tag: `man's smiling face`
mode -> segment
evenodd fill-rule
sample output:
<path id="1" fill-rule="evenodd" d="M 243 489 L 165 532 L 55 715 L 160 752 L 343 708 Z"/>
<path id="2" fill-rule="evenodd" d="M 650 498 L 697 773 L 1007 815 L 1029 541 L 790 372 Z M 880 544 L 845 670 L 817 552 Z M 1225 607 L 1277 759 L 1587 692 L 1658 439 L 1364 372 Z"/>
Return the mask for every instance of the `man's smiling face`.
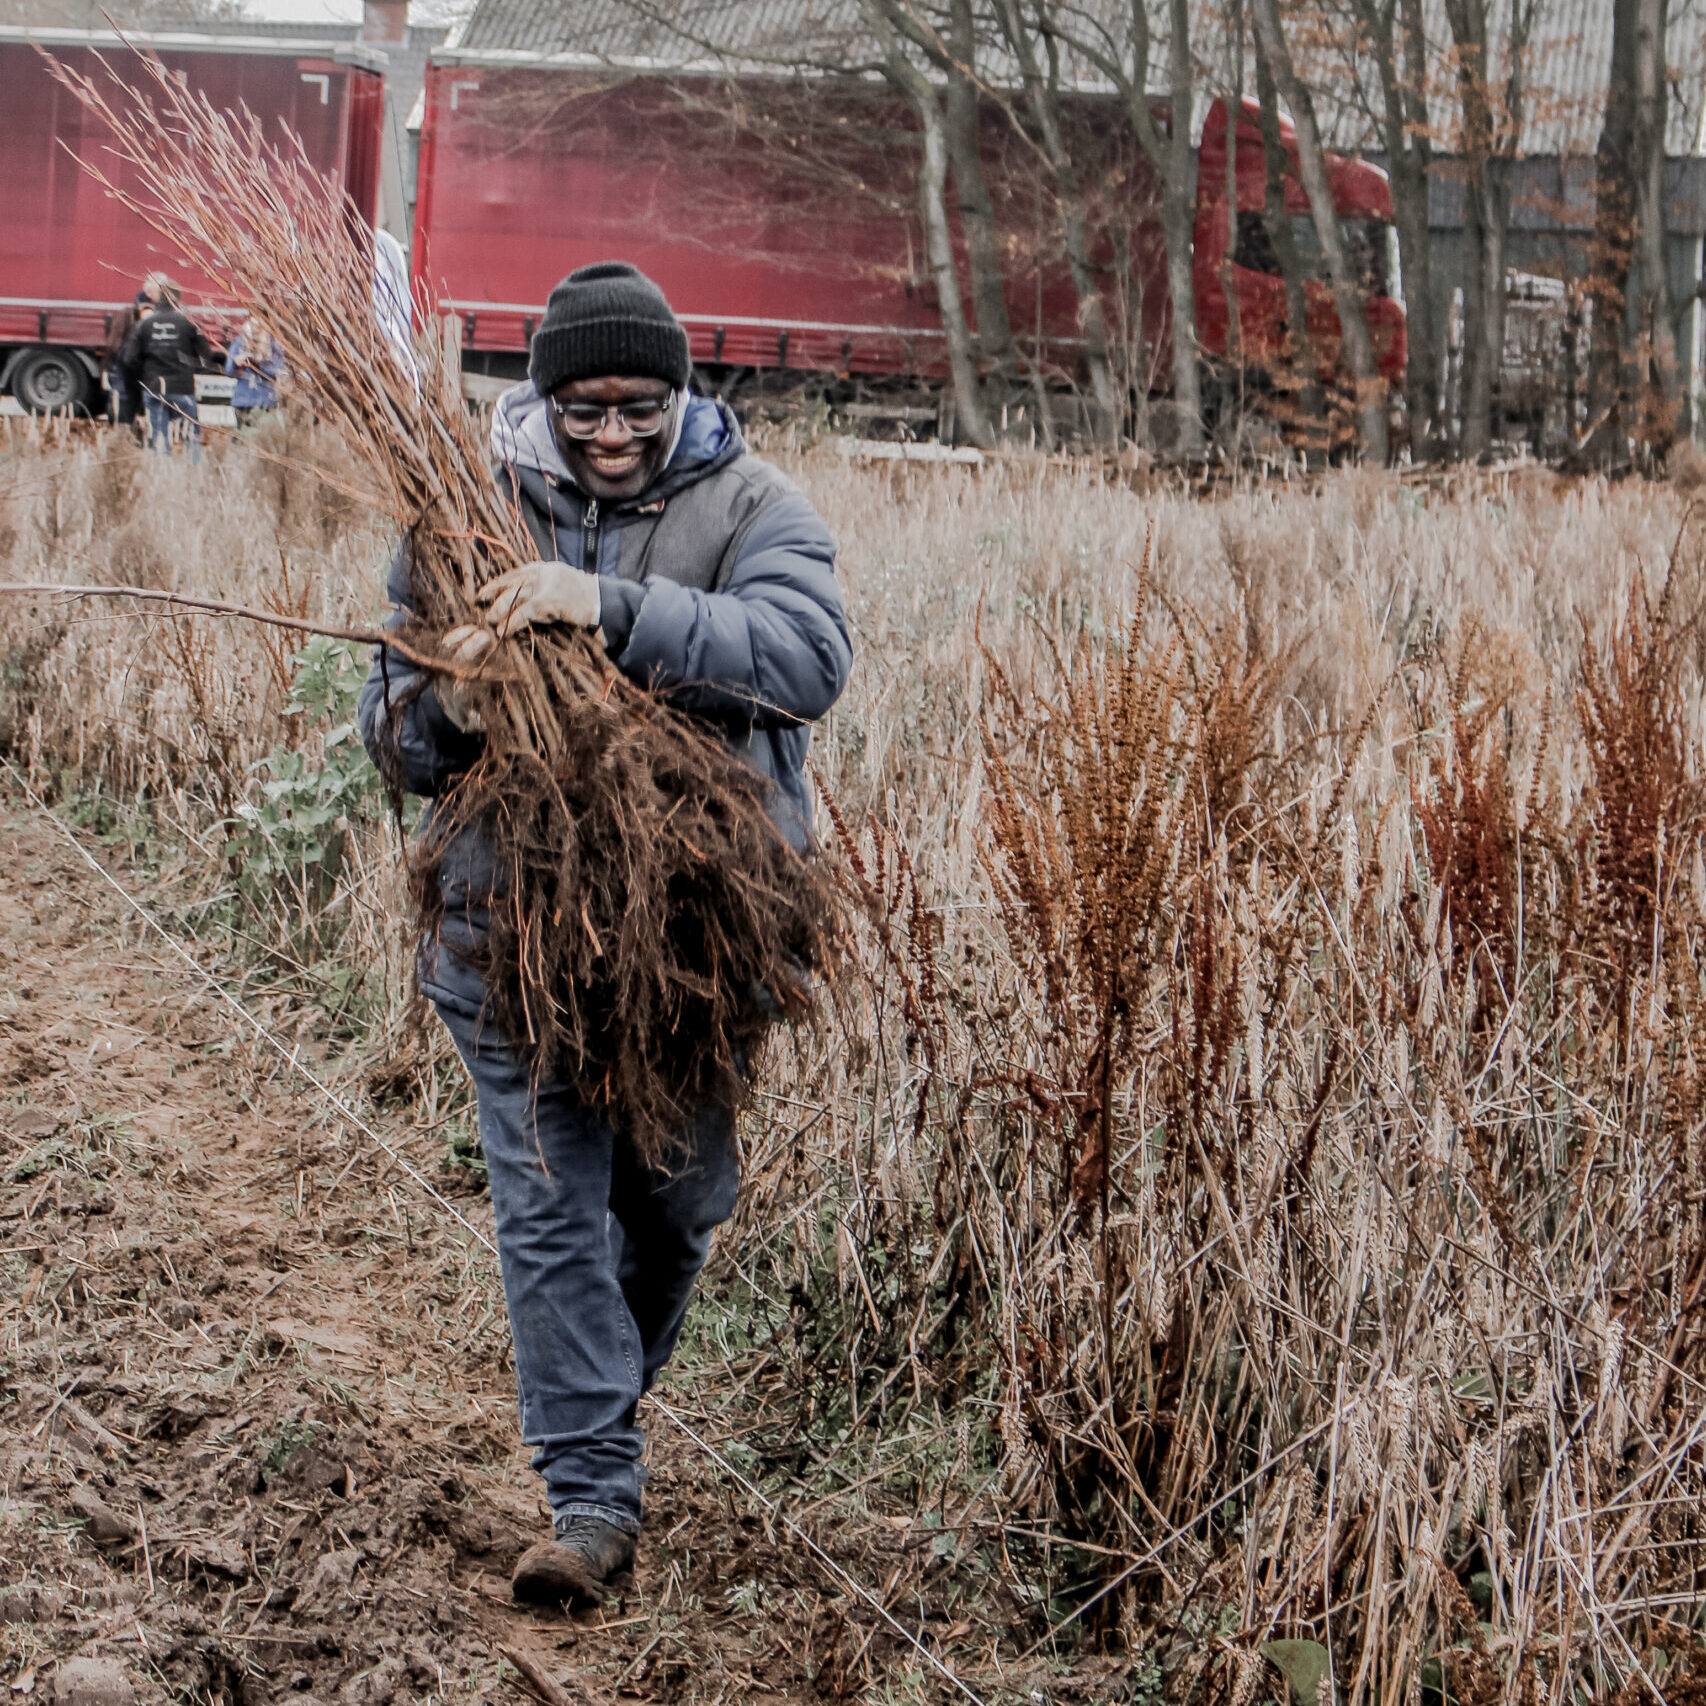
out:
<path id="1" fill-rule="evenodd" d="M 589 496 L 606 502 L 639 497 L 663 469 L 672 437 L 672 387 L 665 381 L 652 378 L 607 377 L 567 381 L 552 394 L 550 416 L 554 437 L 575 481 Z M 612 406 L 649 404 L 661 410 L 657 432 L 638 437 Z M 579 439 L 569 431 L 574 413 L 602 407 L 603 417 L 594 436 Z"/>

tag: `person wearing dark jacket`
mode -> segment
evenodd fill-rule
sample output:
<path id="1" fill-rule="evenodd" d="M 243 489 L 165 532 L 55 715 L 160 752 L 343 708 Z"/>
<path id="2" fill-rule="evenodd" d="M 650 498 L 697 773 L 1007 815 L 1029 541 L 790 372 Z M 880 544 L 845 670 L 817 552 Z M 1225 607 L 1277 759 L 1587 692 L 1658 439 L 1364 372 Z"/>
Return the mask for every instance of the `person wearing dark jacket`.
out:
<path id="1" fill-rule="evenodd" d="M 126 366 L 124 358 L 143 316 L 152 305 L 152 299 L 146 290 L 138 290 L 131 306 L 124 309 L 112 324 L 104 352 L 103 366 L 112 402 L 113 424 L 133 427 L 133 432 L 141 404 L 140 374 Z"/>
<path id="2" fill-rule="evenodd" d="M 185 421 L 191 461 L 200 461 L 200 428 L 194 376 L 212 365 L 212 354 L 202 330 L 181 310 L 179 290 L 167 280 L 159 280 L 159 303 L 136 327 L 121 358 L 126 367 L 138 373 L 153 446 L 157 453 L 170 455 L 170 425 L 176 418 Z"/>
<path id="3" fill-rule="evenodd" d="M 809 844 L 812 801 L 804 768 L 812 721 L 827 713 L 845 686 L 853 656 L 828 529 L 789 478 L 747 451 L 734 417 L 722 403 L 691 395 L 688 338 L 658 288 L 629 265 L 614 262 L 579 269 L 556 287 L 532 347 L 528 380 L 499 399 L 492 427 L 495 473 L 525 522 L 540 559 L 483 587 L 488 620 L 446 634 L 444 650 L 467 662 L 529 628 L 561 623 L 593 630 L 617 668 L 701 718 L 770 782 L 769 805 L 779 833 L 800 849 Z M 739 1171 L 729 1109 L 708 1106 L 693 1123 L 669 1172 L 650 1169 L 561 1083 L 535 1081 L 488 1015 L 484 987 L 465 956 L 485 928 L 493 864 L 474 827 L 441 867 L 446 922 L 420 949 L 420 978 L 473 1076 L 513 1337 L 522 1430 L 550 1498 L 554 1532 L 524 1555 L 512 1580 L 518 1600 L 592 1604 L 632 1568 L 645 1474 L 636 1407 L 672 1353 L 715 1227 L 734 1211 Z M 425 683 L 401 654 L 379 647 L 360 700 L 361 731 L 376 761 L 418 795 L 435 796 L 479 756 L 484 738 L 449 675 Z M 410 595 L 407 554 L 393 563 L 388 594 L 402 620 Z"/>

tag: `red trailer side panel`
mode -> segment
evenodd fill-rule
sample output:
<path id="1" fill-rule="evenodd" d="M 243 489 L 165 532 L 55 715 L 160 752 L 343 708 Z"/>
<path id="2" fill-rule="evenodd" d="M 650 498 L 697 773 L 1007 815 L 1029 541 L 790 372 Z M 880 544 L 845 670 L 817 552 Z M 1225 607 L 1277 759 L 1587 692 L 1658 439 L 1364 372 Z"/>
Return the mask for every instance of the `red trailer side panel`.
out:
<path id="1" fill-rule="evenodd" d="M 618 82 L 572 73 L 468 68 L 452 64 L 428 70 L 414 266 L 443 306 L 461 313 L 476 347 L 522 350 L 552 285 L 579 265 L 620 255 L 655 278 L 691 330 L 697 360 L 892 372 L 935 363 L 940 327 L 921 290 L 903 183 L 868 144 L 875 117 L 868 94 L 838 92 L 852 144 L 819 176 L 708 110 L 696 110 L 660 79 Z"/>
<path id="2" fill-rule="evenodd" d="M 696 362 L 939 378 L 946 373 L 945 340 L 916 210 L 917 142 L 911 110 L 882 85 L 750 77 L 738 84 L 738 119 L 725 83 L 591 68 L 507 64 L 450 52 L 428 68 L 414 251 L 416 289 L 462 317 L 464 348 L 514 361 L 525 353 L 551 287 L 577 265 L 622 257 L 653 276 L 687 326 Z M 1138 394 L 1164 389 L 1170 380 L 1171 320 L 1156 176 L 1117 103 L 1084 94 L 1065 103 L 1073 158 L 1089 163 L 1081 188 L 1115 371 Z M 983 138 L 984 164 L 1004 251 L 1009 315 L 1025 361 L 1052 379 L 1083 380 L 1084 334 L 1065 258 L 1059 199 L 1035 150 L 993 111 Z M 1202 140 L 1194 282 L 1199 343 L 1211 357 L 1227 354 L 1229 314 L 1221 277 L 1229 221 L 1225 204 L 1227 103 L 1213 103 Z M 1283 289 L 1276 279 L 1233 265 L 1247 363 L 1261 367 L 1284 355 Z M 1335 155 L 1329 163 L 1339 213 L 1378 236 L 1392 216 L 1383 172 Z M 1403 371 L 1402 307 L 1377 289 L 1367 311 L 1385 373 Z M 1253 107 L 1238 127 L 1238 202 L 1259 210 L 1265 171 Z M 1336 366 L 1339 336 L 1329 289 L 1311 285 L 1311 323 L 1327 369 Z M 1293 159 L 1286 199 L 1295 212 L 1308 209 Z"/>
<path id="3" fill-rule="evenodd" d="M 505 67 L 446 58 L 427 72 L 413 258 L 416 288 L 463 317 L 464 345 L 485 352 L 524 352 L 551 287 L 576 266 L 613 257 L 632 261 L 657 281 L 688 328 L 696 362 L 940 377 L 946 370 L 945 341 L 916 211 L 915 124 L 905 104 L 880 85 L 827 82 L 807 87 L 761 78 L 742 88 L 747 110 L 731 123 L 724 86 L 578 70 Z M 1049 198 L 1037 194 L 1035 157 L 993 117 L 984 142 L 991 182 L 1012 261 L 1007 286 L 1014 331 L 1033 360 L 1071 373 L 1083 343 Z M 1151 172 L 1103 105 L 1080 116 L 1107 157 L 1102 230 L 1122 221 L 1134 265 L 1117 279 L 1114 241 L 1103 241 L 1113 325 L 1132 321 L 1155 346 L 1164 335 L 1164 294 Z"/>
<path id="4" fill-rule="evenodd" d="M 161 268 L 183 283 L 191 304 L 220 300 L 210 281 L 115 201 L 83 166 L 86 161 L 128 185 L 136 176 L 108 148 L 104 129 L 54 77 L 24 31 L 0 31 L 0 156 L 8 168 L 0 178 L 0 344 L 50 342 L 100 346 L 109 315 L 128 302 L 146 273 Z M 234 50 L 204 36 L 192 47 L 157 43 L 162 60 L 220 108 L 248 107 L 280 142 L 286 127 L 300 138 L 309 161 L 342 181 L 370 223 L 377 195 L 382 77 L 349 60 L 273 44 Z M 97 78 L 116 94 L 115 77 L 140 85 L 143 79 L 121 43 L 87 33 L 41 32 L 41 38 L 68 66 Z M 102 40 L 102 55 L 86 41 Z"/>

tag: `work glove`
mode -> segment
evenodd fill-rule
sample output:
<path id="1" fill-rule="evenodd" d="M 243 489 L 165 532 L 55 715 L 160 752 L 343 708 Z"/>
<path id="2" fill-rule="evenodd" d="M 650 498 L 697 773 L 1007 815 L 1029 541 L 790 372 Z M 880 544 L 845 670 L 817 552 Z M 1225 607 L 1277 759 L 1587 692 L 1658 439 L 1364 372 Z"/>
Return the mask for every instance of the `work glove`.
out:
<path id="1" fill-rule="evenodd" d="M 485 626 L 463 625 L 452 629 L 443 636 L 440 647 L 441 652 L 460 667 L 469 668 L 478 663 L 496 644 L 495 636 Z M 464 683 L 456 677 L 447 674 L 436 677 L 434 689 L 440 706 L 451 723 L 460 731 L 473 733 L 484 732 L 484 720 L 468 705 L 463 689 Z"/>
<path id="2" fill-rule="evenodd" d="M 487 607 L 487 621 L 500 638 L 508 638 L 532 626 L 562 624 L 597 630 L 601 620 L 601 597 L 598 576 L 561 563 L 538 561 L 503 574 L 478 590 L 476 598 Z"/>

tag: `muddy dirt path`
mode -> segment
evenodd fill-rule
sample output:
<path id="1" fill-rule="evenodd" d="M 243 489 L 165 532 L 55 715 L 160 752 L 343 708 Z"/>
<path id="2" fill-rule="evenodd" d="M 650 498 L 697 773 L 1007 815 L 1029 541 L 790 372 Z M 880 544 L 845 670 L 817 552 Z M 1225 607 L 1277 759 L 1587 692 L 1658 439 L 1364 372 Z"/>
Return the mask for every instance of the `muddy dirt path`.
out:
<path id="1" fill-rule="evenodd" d="M 910 1668 L 810 1558 L 765 1522 L 671 1431 L 653 1424 L 653 1482 L 634 1598 L 578 1619 L 510 1607 L 506 1574 L 522 1547 L 545 1531 L 544 1508 L 517 1439 L 507 1336 L 492 1258 L 271 1055 L 235 1033 L 234 1020 L 23 799 L 0 792 L 0 1645 L 0 1684 L 12 1706 L 113 1706 L 173 1699 L 213 1706 L 388 1706 L 394 1701 L 529 1699 L 500 1649 L 526 1654 L 574 1700 L 837 1698 Z M 439 1140 L 396 1117 L 384 1130 L 425 1173 L 437 1169 Z M 483 1196 L 458 1200 L 475 1225 L 490 1226 Z M 920 1677 L 902 1694 L 939 1695 Z"/>

